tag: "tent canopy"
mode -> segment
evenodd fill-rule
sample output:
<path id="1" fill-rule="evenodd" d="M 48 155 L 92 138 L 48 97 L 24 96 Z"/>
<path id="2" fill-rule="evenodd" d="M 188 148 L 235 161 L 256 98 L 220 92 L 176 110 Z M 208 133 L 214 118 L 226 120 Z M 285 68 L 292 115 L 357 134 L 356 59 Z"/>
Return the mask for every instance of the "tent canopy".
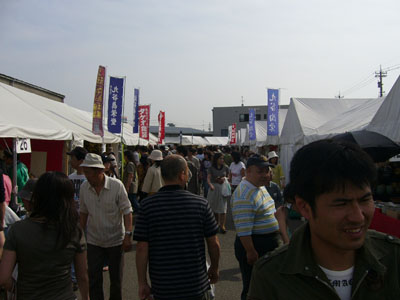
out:
<path id="1" fill-rule="evenodd" d="M 203 146 L 205 145 L 209 145 L 209 143 L 206 139 L 199 136 L 183 135 L 182 136 L 182 145 L 199 145 Z M 166 137 L 164 141 L 165 144 L 179 144 L 180 142 L 180 137 L 178 136 L 174 137 Z"/>
<path id="2" fill-rule="evenodd" d="M 64 103 L 50 100 L 47 98 L 1 83 L 0 84 L 0 90 L 8 93 L 8 97 L 0 93 L 0 101 L 12 101 L 3 112 L 12 116 L 16 112 L 21 115 L 22 127 L 25 131 L 25 137 L 35 139 L 68 140 L 84 140 L 95 143 L 118 143 L 120 139 L 106 130 L 104 130 L 104 138 L 92 133 L 92 114 L 72 107 Z M 35 123 L 41 123 L 44 128 L 51 130 L 57 129 L 63 134 L 48 134 L 46 137 L 42 134 L 35 134 L 35 130 L 29 130 L 35 127 Z M 9 133 L 7 137 L 15 137 Z"/>
<path id="3" fill-rule="evenodd" d="M 35 94 L 24 92 L 28 95 L 21 96 L 19 92 L 20 90 L 0 82 L 0 102 L 2 109 L 0 111 L 0 137 L 23 138 L 27 138 L 47 140 L 68 140 L 72 139 L 72 132 L 63 126 L 43 112 L 34 108 L 23 99 Z M 55 101 L 47 100 L 49 102 L 53 102 Z"/>
<path id="4" fill-rule="evenodd" d="M 400 75 L 395 83 L 386 97 L 386 98 L 366 128 L 368 130 L 377 132 L 389 138 L 398 143 L 400 143 L 400 103 Z"/>
<path id="5" fill-rule="evenodd" d="M 292 98 L 291 101 L 280 139 L 281 148 L 280 155 L 280 161 L 286 177 L 288 177 L 290 162 L 295 152 L 304 145 L 314 140 L 321 139 L 327 136 L 344 132 L 344 130 L 352 130 L 364 128 L 381 104 L 383 99 L 369 98 L 371 99 L 330 99 L 296 98 Z"/>

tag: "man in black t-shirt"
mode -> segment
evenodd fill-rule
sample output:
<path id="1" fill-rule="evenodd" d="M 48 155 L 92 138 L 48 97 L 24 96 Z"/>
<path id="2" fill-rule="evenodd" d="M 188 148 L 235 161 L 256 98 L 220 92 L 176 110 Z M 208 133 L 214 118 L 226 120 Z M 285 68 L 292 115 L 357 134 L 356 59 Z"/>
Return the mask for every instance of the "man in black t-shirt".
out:
<path id="1" fill-rule="evenodd" d="M 142 200 L 136 222 L 133 240 L 137 240 L 136 260 L 139 288 L 139 299 L 149 299 L 151 292 L 156 300 L 171 299 L 205 299 L 209 289 L 209 285 L 217 282 L 219 274 L 218 266 L 220 251 L 219 241 L 217 235 L 218 227 L 213 214 L 206 199 L 183 189 L 188 179 L 188 169 L 186 160 L 178 155 L 169 155 L 161 162 L 161 172 L 165 185 L 155 194 Z M 207 273 L 204 238 L 206 241 L 210 257 L 211 263 Z M 148 263 L 151 284 L 147 282 L 146 276 Z"/>

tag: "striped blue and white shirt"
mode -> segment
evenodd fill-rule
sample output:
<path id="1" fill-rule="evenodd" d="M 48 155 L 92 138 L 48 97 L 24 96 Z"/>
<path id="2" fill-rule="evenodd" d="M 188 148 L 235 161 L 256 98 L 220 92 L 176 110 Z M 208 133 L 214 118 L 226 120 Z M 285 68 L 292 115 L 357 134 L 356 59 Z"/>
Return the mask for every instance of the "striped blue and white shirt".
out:
<path id="1" fill-rule="evenodd" d="M 260 187 L 255 186 L 246 180 L 242 180 L 235 190 L 232 196 L 231 201 L 232 212 L 237 234 L 239 237 L 244 236 L 248 236 L 256 234 L 267 234 L 275 232 L 279 230 L 279 226 L 274 214 L 276 211 L 274 201 L 264 186 Z"/>

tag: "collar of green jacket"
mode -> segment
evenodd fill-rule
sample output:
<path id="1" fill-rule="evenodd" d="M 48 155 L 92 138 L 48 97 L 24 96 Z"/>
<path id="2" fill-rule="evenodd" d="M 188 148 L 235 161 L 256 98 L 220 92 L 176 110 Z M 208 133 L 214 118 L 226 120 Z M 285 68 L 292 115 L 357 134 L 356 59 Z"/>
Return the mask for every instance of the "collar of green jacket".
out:
<path id="1" fill-rule="evenodd" d="M 287 250 L 285 259 L 282 262 L 279 272 L 285 274 L 302 274 L 306 276 L 318 277 L 329 283 L 329 282 L 325 274 L 318 265 L 314 259 L 311 244 L 311 238 L 309 224 L 307 223 L 297 229 L 293 235 Z M 378 278 L 382 278 L 387 269 L 379 260 L 388 254 L 388 251 L 381 247 L 374 247 L 371 236 L 378 235 L 383 236 L 385 235 L 372 231 L 368 231 L 366 239 L 364 244 L 361 248 L 357 250 L 355 266 L 353 277 L 353 285 L 357 285 L 357 283 L 368 275 Z"/>

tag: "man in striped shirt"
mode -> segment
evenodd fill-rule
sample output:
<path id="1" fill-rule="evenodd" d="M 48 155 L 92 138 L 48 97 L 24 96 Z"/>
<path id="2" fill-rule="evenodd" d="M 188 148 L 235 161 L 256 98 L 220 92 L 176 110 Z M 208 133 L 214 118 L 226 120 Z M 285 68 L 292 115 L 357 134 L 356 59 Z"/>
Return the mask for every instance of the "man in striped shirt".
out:
<path id="1" fill-rule="evenodd" d="M 278 222 L 274 215 L 276 211 L 274 201 L 266 190 L 265 185 L 267 183 L 271 165 L 264 156 L 254 155 L 248 159 L 246 167 L 246 176 L 237 187 L 231 198 L 231 202 L 232 212 L 237 234 L 235 242 L 235 255 L 239 263 L 242 276 L 243 287 L 241 298 L 243 300 L 247 298 L 251 276 L 252 268 L 257 259 L 278 246 L 280 239 Z"/>
<path id="2" fill-rule="evenodd" d="M 142 200 L 135 226 L 134 240 L 138 240 L 136 254 L 136 264 L 139 287 L 139 299 L 150 299 L 150 294 L 153 294 L 155 300 L 177 299 L 192 300 L 204 300 L 209 299 L 208 292 L 210 283 L 216 283 L 219 275 L 218 267 L 220 251 L 219 241 L 217 237 L 218 227 L 207 200 L 184 189 L 185 185 L 188 180 L 188 169 L 186 160 L 178 155 L 167 155 L 161 164 L 161 172 L 165 185 L 154 195 Z M 208 272 L 206 266 L 205 245 L 204 240 L 206 241 L 211 263 Z M 147 268 L 148 264 L 151 284 L 147 282 Z"/>

